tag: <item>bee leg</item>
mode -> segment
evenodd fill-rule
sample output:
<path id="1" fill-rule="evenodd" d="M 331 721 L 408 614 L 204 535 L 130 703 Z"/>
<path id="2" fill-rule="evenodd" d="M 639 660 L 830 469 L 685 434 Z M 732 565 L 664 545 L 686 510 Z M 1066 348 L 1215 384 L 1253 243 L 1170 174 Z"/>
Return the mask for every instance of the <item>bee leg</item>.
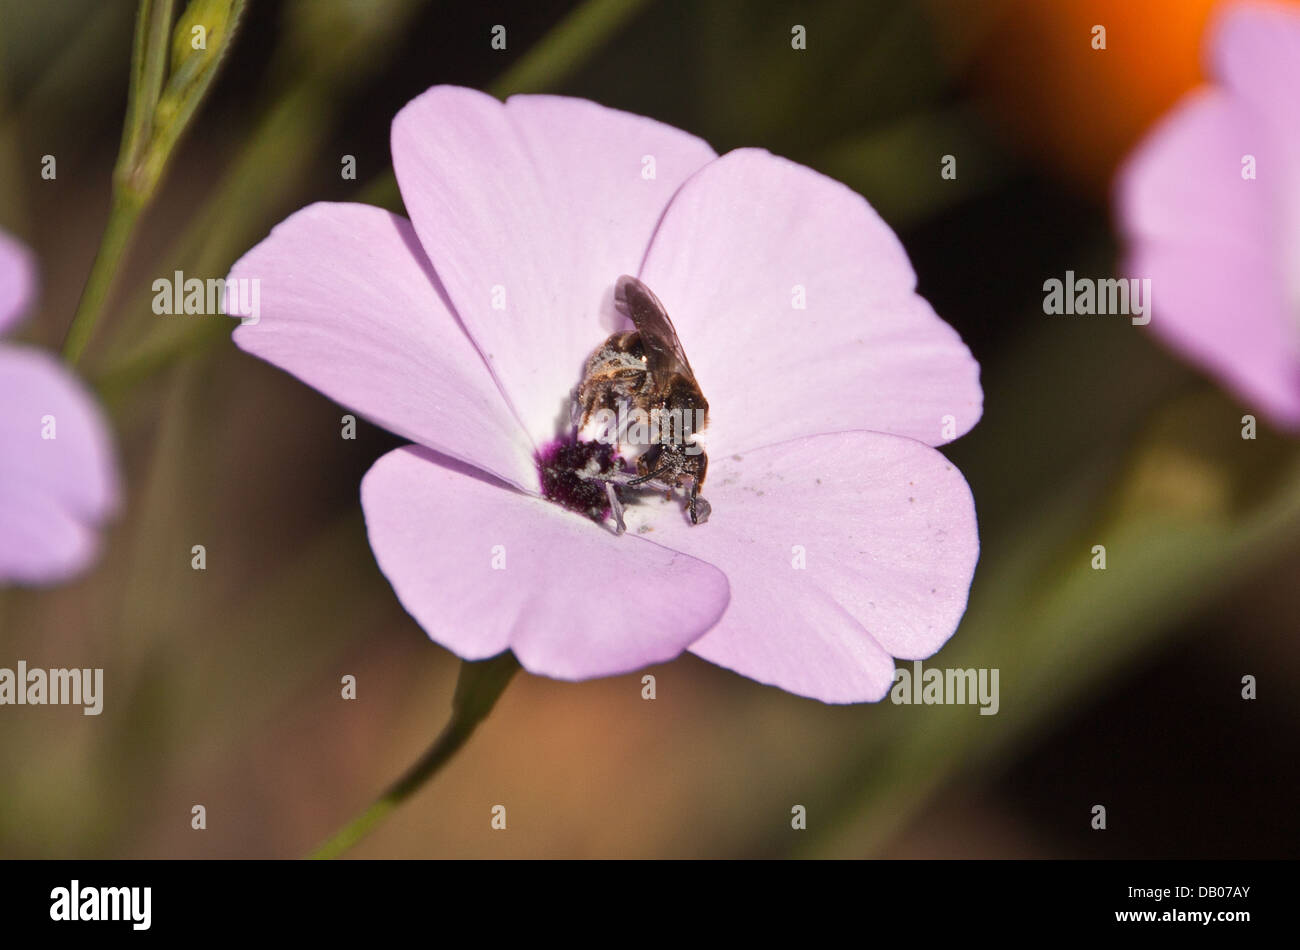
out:
<path id="1" fill-rule="evenodd" d="M 690 495 L 689 510 L 690 519 L 693 525 L 706 523 L 711 513 L 711 506 L 706 499 L 699 497 L 699 491 L 698 482 L 693 482 Z"/>
<path id="2" fill-rule="evenodd" d="M 657 470 L 646 475 L 637 477 L 626 483 L 630 486 L 638 486 L 653 480 L 669 470 L 671 465 L 665 465 Z"/>
<path id="3" fill-rule="evenodd" d="M 620 535 L 626 531 L 626 526 L 623 517 L 623 506 L 617 497 L 613 484 L 611 482 L 605 481 L 605 487 L 607 496 L 616 524 L 615 535 Z"/>

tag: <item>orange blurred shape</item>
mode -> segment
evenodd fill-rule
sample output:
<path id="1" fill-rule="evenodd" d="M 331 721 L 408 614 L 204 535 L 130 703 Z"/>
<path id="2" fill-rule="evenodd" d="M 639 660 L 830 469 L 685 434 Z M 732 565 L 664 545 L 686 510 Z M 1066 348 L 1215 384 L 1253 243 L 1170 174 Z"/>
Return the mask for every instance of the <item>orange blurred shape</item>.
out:
<path id="1" fill-rule="evenodd" d="M 1093 191 L 1106 191 L 1117 164 L 1155 120 L 1187 91 L 1205 80 L 1202 62 L 1203 31 L 1220 0 L 994 0 L 972 4 L 969 0 L 936 0 L 929 5 L 949 49 L 960 50 L 960 31 L 980 37 L 969 61 L 976 89 L 992 99 L 996 117 L 1028 152 Z M 1105 27 L 1105 49 L 1093 48 L 1096 26 Z"/>

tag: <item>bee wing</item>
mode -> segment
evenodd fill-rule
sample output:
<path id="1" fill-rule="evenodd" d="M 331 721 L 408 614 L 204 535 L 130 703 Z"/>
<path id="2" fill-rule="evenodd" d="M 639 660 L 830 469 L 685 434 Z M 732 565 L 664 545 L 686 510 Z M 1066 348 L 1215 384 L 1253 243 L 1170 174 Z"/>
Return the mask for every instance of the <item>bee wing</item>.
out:
<path id="1" fill-rule="evenodd" d="M 624 275 L 618 278 L 615 290 L 615 304 L 618 311 L 632 320 L 638 331 L 647 357 L 647 367 L 657 387 L 665 386 L 674 374 L 680 374 L 695 384 L 695 378 L 674 327 L 663 305 L 649 288 L 635 277 Z"/>

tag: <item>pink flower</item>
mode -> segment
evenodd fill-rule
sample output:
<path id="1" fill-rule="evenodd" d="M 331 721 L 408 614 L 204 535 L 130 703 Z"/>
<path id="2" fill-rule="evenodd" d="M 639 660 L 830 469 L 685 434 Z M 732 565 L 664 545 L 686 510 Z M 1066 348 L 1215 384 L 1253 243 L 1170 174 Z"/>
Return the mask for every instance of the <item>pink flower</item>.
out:
<path id="1" fill-rule="evenodd" d="M 1300 10 L 1261 2 L 1229 6 L 1209 29 L 1208 68 L 1218 83 L 1188 95 L 1151 133 L 1123 168 L 1117 184 L 1120 226 L 1129 243 L 1128 273 L 1151 279 L 1156 312 L 1150 327 L 1178 352 L 1220 379 L 1228 389 L 1284 427 L 1300 429 Z"/>
<path id="2" fill-rule="evenodd" d="M 526 670 L 555 678 L 580 679 L 626 672 L 690 651 L 753 679 L 828 702 L 876 701 L 888 691 L 895 657 L 928 657 L 950 637 L 964 611 L 979 544 L 971 494 L 961 475 L 933 446 L 970 429 L 982 411 L 977 366 L 955 332 L 914 292 L 915 278 L 900 242 L 859 195 L 809 169 L 752 148 L 717 157 L 704 141 L 658 122 L 571 98 L 520 95 L 502 103 L 476 90 L 436 86 L 407 105 L 393 122 L 391 154 L 410 220 L 358 204 L 316 204 L 294 214 L 234 266 L 230 279 L 261 279 L 261 317 L 234 330 L 237 344 L 415 444 L 381 458 L 362 481 L 361 496 L 372 550 L 403 605 L 434 640 L 468 660 L 512 649 Z M 544 497 L 538 459 L 551 459 L 569 428 L 570 399 L 589 357 L 623 321 L 613 307 L 615 281 L 636 274 L 665 304 L 709 407 L 706 524 L 690 524 L 680 496 L 649 493 L 629 507 L 625 535 Z"/>
<path id="3" fill-rule="evenodd" d="M 107 425 L 91 393 L 50 354 L 30 347 L 0 344 L 0 582 L 40 585 L 62 582 L 88 567 L 98 550 L 98 527 L 115 509 L 118 495 L 117 474 Z M 29 251 L 0 231 L 0 334 L 10 329 L 25 312 L 35 293 L 35 271 Z"/>

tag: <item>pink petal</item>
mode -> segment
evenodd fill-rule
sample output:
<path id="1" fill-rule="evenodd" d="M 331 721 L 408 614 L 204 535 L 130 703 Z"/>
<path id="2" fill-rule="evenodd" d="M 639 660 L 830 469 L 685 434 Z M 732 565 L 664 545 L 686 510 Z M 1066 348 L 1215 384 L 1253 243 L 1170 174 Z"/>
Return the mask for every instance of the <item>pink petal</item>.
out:
<path id="1" fill-rule="evenodd" d="M 1211 71 L 1281 137 L 1288 142 L 1294 158 L 1300 146 L 1300 10 L 1278 3 L 1251 3 L 1226 4 L 1221 15 L 1210 29 L 1209 66 Z"/>
<path id="2" fill-rule="evenodd" d="M 62 583 L 80 574 L 93 563 L 99 551 L 99 538 L 96 530 L 77 518 L 54 498 L 29 485 L 3 487 L 0 497 L 0 584 L 19 584 L 29 586 L 44 586 Z"/>
<path id="3" fill-rule="evenodd" d="M 33 348 L 0 345 L 0 580 L 39 584 L 59 582 L 87 567 L 98 545 L 93 528 L 108 517 L 118 504 L 118 480 L 107 425 L 90 392 L 53 357 Z M 54 438 L 43 438 L 52 423 Z"/>
<path id="4" fill-rule="evenodd" d="M 514 96 L 504 104 L 473 89 L 435 87 L 409 103 L 393 121 L 392 158 L 403 198 L 419 236 L 455 308 L 536 444 L 554 438 L 559 422 L 568 420 L 567 396 L 580 379 L 586 358 L 613 328 L 612 287 L 621 273 L 636 274 L 662 211 L 681 182 L 715 156 L 703 141 L 653 120 L 609 109 L 587 101 L 551 96 Z M 647 157 L 653 159 L 654 178 L 643 177 Z"/>
<path id="5" fill-rule="evenodd" d="M 241 348 L 286 370 L 310 386 L 388 430 L 486 470 L 520 487 L 536 491 L 538 483 L 530 442 L 466 334 L 445 303 L 409 221 L 366 205 L 317 203 L 293 214 L 234 265 L 230 278 L 260 280 L 260 319 L 237 327 L 233 338 Z"/>
<path id="6" fill-rule="evenodd" d="M 5 333 L 24 316 L 34 296 L 35 290 L 35 264 L 28 249 L 5 233 L 0 231 L 0 334 Z"/>
<path id="7" fill-rule="evenodd" d="M 673 658 L 703 634 L 721 615 L 729 598 L 726 576 L 708 564 L 637 537 L 618 536 L 559 506 L 440 463 L 424 450 L 411 446 L 387 454 L 374 465 L 362 482 L 362 499 L 370 541 L 378 563 L 405 608 L 434 640 L 465 659 L 483 659 L 511 647 L 526 670 L 553 678 L 573 680 L 617 674 Z M 504 569 L 493 569 L 494 558 L 504 558 Z"/>
<path id="8" fill-rule="evenodd" d="M 1283 425 L 1300 426 L 1300 338 L 1293 312 L 1300 303 L 1300 261 L 1289 261 L 1287 256 L 1300 252 L 1300 245 L 1288 237 L 1286 210 L 1300 179 L 1288 172 L 1275 136 L 1249 109 L 1219 90 L 1206 90 L 1188 97 L 1157 127 L 1122 170 L 1118 184 L 1119 217 L 1131 247 L 1125 267 L 1128 276 L 1150 279 L 1153 305 L 1151 330 L 1191 361 L 1204 367 L 1245 400 Z M 1256 155 L 1258 179 L 1242 179 L 1242 155 Z"/>
<path id="9" fill-rule="evenodd" d="M 1137 246 L 1126 267 L 1131 274 L 1150 277 L 1155 310 L 1150 327 L 1184 357 L 1206 369 L 1243 400 L 1247 408 L 1256 410 L 1289 429 L 1300 427 L 1300 334 L 1287 317 L 1281 285 L 1267 261 L 1245 251 L 1205 246 L 1180 247 L 1154 242 Z"/>
<path id="10" fill-rule="evenodd" d="M 899 240 L 859 194 L 818 173 L 755 148 L 730 152 L 695 175 L 675 197 L 656 234 L 640 276 L 667 307 L 710 408 L 709 444 L 731 453 L 812 433 L 861 428 L 904 435 L 935 446 L 967 431 L 980 418 L 982 402 L 977 365 L 957 335 L 914 291 L 915 277 Z M 952 416 L 953 435 L 944 436 L 945 416 Z M 796 307 L 798 288 L 803 288 L 805 309 Z"/>
<path id="11" fill-rule="evenodd" d="M 1117 187 L 1121 225 L 1131 239 L 1161 241 L 1177 247 L 1196 245 L 1238 249 L 1265 256 L 1275 268 L 1280 258 L 1276 250 L 1281 236 L 1278 209 L 1286 179 L 1280 177 L 1276 137 L 1249 111 L 1221 90 L 1205 89 L 1186 96 L 1154 129 L 1120 170 Z M 1256 155 L 1259 178 L 1242 179 L 1242 157 L 1247 154 Z M 1157 302 L 1162 288 L 1152 285 Z"/>
<path id="12" fill-rule="evenodd" d="M 704 493 L 713 509 L 707 524 L 690 525 L 675 503 L 658 502 L 629 509 L 629 526 L 650 525 L 649 538 L 718 566 L 728 577 L 733 597 L 719 625 L 691 647 L 691 652 L 755 680 L 830 703 L 877 701 L 889 689 L 894 668 L 890 656 L 911 659 L 929 657 L 949 639 L 963 614 L 978 553 L 978 535 L 972 496 L 962 476 L 940 452 L 916 441 L 880 433 L 846 432 L 793 440 L 733 457 L 711 455 Z M 805 567 L 797 568 L 801 548 Z"/>

